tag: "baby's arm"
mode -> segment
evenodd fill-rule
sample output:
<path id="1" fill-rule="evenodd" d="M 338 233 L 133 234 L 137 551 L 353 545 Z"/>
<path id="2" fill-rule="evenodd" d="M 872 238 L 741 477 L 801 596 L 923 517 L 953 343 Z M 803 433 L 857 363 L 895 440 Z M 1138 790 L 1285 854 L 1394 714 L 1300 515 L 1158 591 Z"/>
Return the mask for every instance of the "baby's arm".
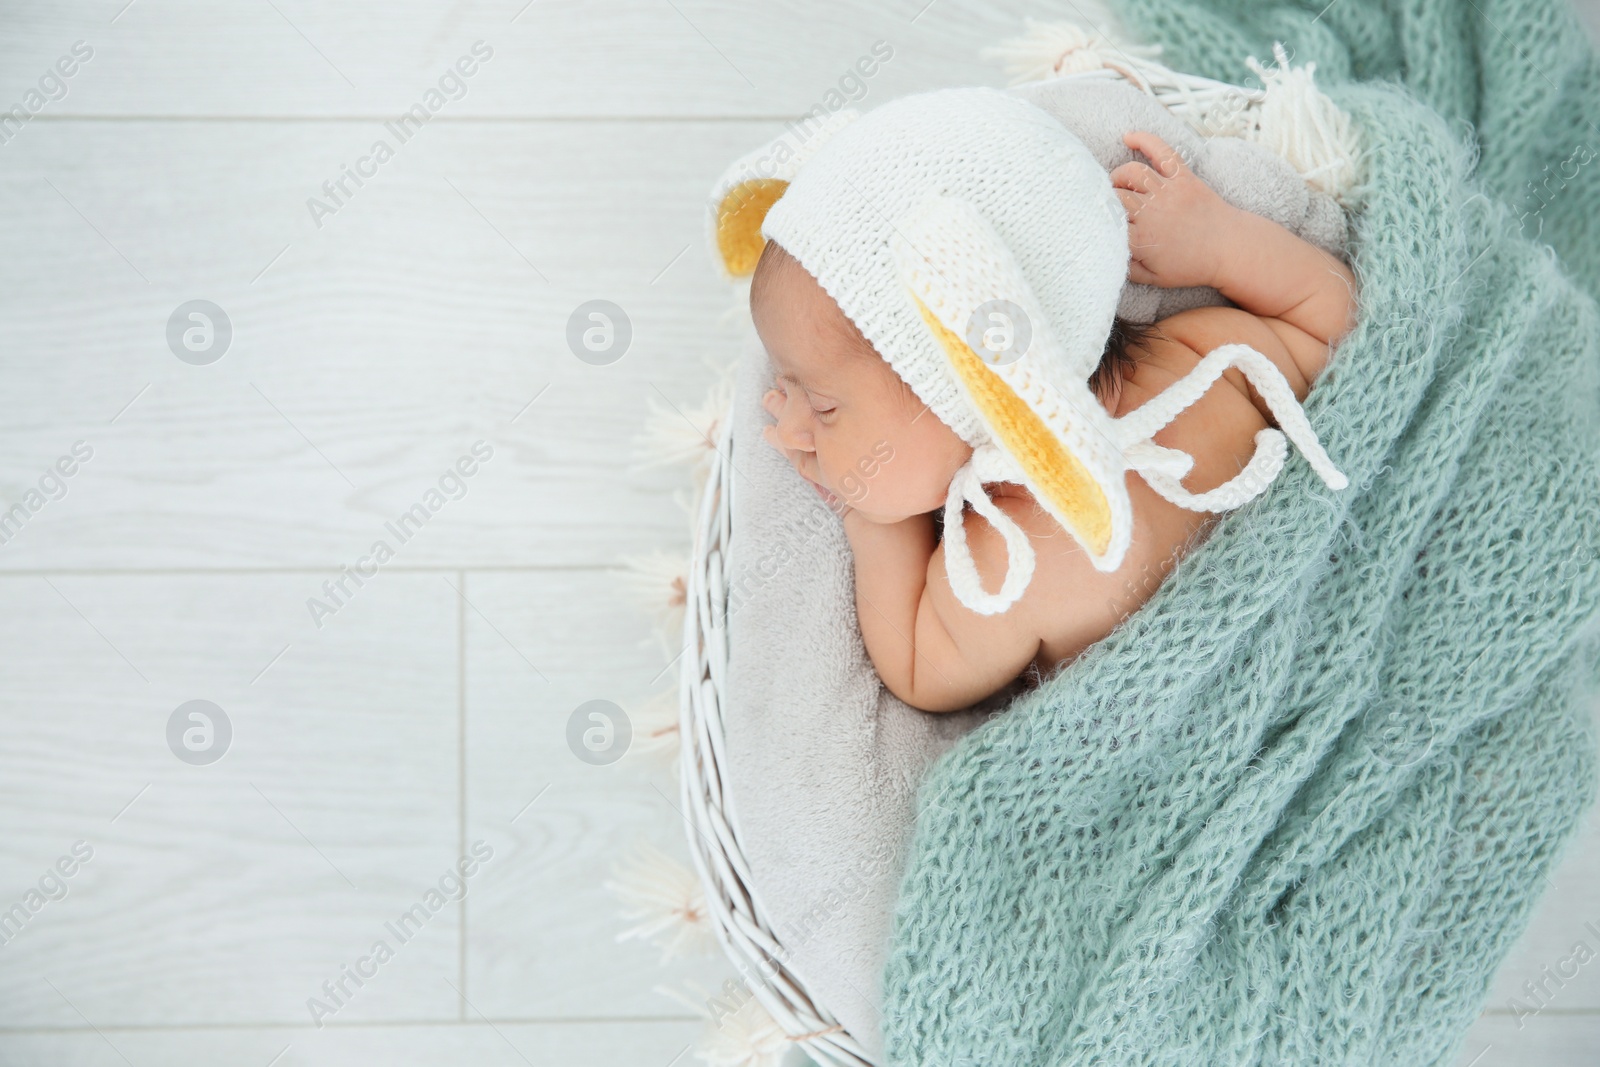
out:
<path id="1" fill-rule="evenodd" d="M 1355 325 L 1356 281 L 1352 270 L 1336 257 L 1307 242 L 1272 220 L 1232 207 L 1232 213 L 1216 254 L 1217 268 L 1212 285 L 1241 308 L 1261 318 L 1278 335 L 1308 387 L 1326 367 L 1331 348 Z"/>
<path id="2" fill-rule="evenodd" d="M 905 703 L 925 711 L 938 712 L 967 708 L 1011 683 L 1037 655 L 1041 642 L 1020 601 L 1003 614 L 982 617 L 956 602 L 946 580 L 930 581 L 930 573 L 944 554 L 936 541 L 933 515 L 924 513 L 895 523 L 874 523 L 853 510 L 845 511 L 844 527 L 854 555 L 858 620 L 868 653 L 885 687 Z M 969 547 L 986 588 L 997 587 L 1004 558 L 1003 540 L 980 515 L 966 515 Z"/>
<path id="3" fill-rule="evenodd" d="M 1324 369 L 1330 349 L 1356 324 L 1356 276 L 1344 262 L 1270 220 L 1227 203 L 1187 168 L 1179 154 L 1153 133 L 1134 131 L 1125 136 L 1126 143 L 1150 158 L 1154 167 L 1135 161 L 1114 170 L 1111 176 L 1130 219 L 1131 280 L 1167 287 L 1211 285 L 1244 310 L 1262 319 L 1279 337 L 1307 386 Z"/>

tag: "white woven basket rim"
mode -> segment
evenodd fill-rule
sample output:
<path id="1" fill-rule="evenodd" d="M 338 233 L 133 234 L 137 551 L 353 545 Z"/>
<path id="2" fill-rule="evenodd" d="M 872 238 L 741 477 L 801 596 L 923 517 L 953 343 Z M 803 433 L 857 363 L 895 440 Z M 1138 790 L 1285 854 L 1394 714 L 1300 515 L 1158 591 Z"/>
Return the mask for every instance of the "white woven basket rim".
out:
<path id="1" fill-rule="evenodd" d="M 725 691 L 728 655 L 727 622 L 733 481 L 729 458 L 734 420 L 730 412 L 722 418 L 698 505 L 693 546 L 688 570 L 680 668 L 681 803 L 691 859 L 706 892 L 708 911 L 718 941 L 756 999 L 788 1037 L 824 1067 L 875 1067 L 874 1061 L 832 1015 L 814 1002 L 802 979 L 793 970 L 769 917 L 754 892 L 727 783 L 720 694 Z"/>

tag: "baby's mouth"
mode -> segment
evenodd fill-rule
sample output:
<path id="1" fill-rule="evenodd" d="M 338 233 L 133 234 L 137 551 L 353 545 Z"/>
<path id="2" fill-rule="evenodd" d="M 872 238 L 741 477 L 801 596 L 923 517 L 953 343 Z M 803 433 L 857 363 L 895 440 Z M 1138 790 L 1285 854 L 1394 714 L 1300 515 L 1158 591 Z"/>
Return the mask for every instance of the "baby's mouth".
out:
<path id="1" fill-rule="evenodd" d="M 819 482 L 807 478 L 821 501 L 832 509 L 837 510 L 844 505 L 845 501 Z"/>

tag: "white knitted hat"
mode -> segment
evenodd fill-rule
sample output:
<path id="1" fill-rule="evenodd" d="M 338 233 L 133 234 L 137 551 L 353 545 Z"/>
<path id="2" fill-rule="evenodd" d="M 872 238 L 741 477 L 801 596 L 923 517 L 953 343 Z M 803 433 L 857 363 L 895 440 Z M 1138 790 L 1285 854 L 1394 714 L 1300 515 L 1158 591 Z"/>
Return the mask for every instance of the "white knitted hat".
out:
<path id="1" fill-rule="evenodd" d="M 975 451 L 951 483 L 944 510 L 946 562 L 952 588 L 965 606 L 984 615 L 1003 612 L 1024 593 L 1036 563 L 1028 538 L 983 490 L 983 482 L 1019 482 L 1079 542 L 1100 571 L 1116 571 L 1130 543 L 1132 516 L 1124 472 L 1135 469 L 1161 496 L 1192 511 L 1228 511 L 1261 493 L 1283 467 L 1288 433 L 1331 489 L 1348 484 L 1323 450 L 1282 373 L 1264 355 L 1243 344 L 1221 345 L 1183 378 L 1127 416 L 1113 419 L 1088 386 L 1111 331 L 1128 273 L 1128 219 L 1107 173 L 1083 143 L 1045 111 L 1007 92 L 989 88 L 956 88 L 904 96 L 862 115 L 850 109 L 830 116 L 796 147 L 790 132 L 735 162 L 714 187 L 707 233 L 726 277 L 750 275 L 768 237 L 794 256 L 931 411 Z M 1250 463 L 1237 477 L 1207 493 L 1193 495 L 1180 484 L 1194 460 L 1151 439 L 1235 364 L 1271 407 L 1284 431 L 1263 429 Z M 1004 535 L 1008 570 L 998 593 L 985 593 L 968 550 L 961 516 L 968 502 Z"/>

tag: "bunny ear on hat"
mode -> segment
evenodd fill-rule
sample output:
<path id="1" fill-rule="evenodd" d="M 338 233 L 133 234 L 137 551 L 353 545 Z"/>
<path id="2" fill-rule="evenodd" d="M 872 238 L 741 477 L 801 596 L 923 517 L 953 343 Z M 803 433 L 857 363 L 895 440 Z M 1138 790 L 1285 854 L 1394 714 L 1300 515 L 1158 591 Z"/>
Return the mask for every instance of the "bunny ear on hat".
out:
<path id="1" fill-rule="evenodd" d="M 844 109 L 821 118 L 809 131 L 795 126 L 732 163 L 714 185 L 708 205 L 707 230 L 708 243 L 724 278 L 735 282 L 753 273 L 766 242 L 761 229 L 770 207 L 784 194 L 804 163 L 837 132 L 861 116 L 857 109 Z"/>
<path id="2" fill-rule="evenodd" d="M 891 244 L 899 274 L 995 445 L 1015 462 L 1015 473 L 1049 514 L 1085 548 L 1097 569 L 1112 572 L 1120 565 L 1131 538 L 1132 512 L 1124 475 L 1127 466 L 1114 421 L 1087 385 L 1100 352 L 1068 353 L 1058 344 L 1049 318 L 1014 257 L 995 229 L 967 200 L 934 194 L 897 222 Z M 990 330 L 998 322 L 1002 344 Z"/>

